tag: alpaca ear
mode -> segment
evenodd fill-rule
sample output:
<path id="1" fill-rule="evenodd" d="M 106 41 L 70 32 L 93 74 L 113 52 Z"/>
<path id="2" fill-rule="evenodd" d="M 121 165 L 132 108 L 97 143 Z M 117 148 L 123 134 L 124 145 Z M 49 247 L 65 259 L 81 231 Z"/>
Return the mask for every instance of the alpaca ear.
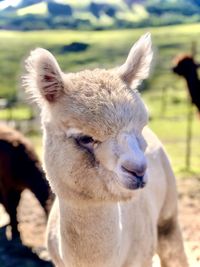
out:
<path id="1" fill-rule="evenodd" d="M 125 63 L 121 66 L 118 68 L 118 72 L 122 80 L 132 87 L 132 88 L 136 88 L 140 83 L 142 80 L 147 78 L 148 76 L 152 60 L 153 54 L 153 52 L 151 46 L 151 37 L 150 33 L 146 33 L 148 34 L 143 35 L 133 46 L 130 51 Z"/>
<path id="2" fill-rule="evenodd" d="M 53 55 L 47 50 L 40 48 L 36 48 L 38 49 L 33 50 L 30 55 L 25 62 L 25 66 L 27 73 L 23 78 L 23 85 L 26 89 L 33 97 L 36 101 L 40 103 L 44 100 L 50 103 L 56 102 L 57 99 L 61 96 L 64 91 L 64 83 L 62 77 L 63 75 L 57 62 Z"/>

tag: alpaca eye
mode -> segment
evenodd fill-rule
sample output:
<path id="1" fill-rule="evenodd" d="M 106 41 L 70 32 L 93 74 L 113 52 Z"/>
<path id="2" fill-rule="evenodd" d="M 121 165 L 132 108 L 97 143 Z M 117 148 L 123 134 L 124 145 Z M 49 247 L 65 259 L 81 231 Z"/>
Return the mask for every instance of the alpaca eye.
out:
<path id="1" fill-rule="evenodd" d="M 95 145 L 98 142 L 94 141 L 94 140 L 91 136 L 83 135 L 84 136 L 80 136 L 76 137 L 76 141 L 79 146 L 86 149 L 90 152 L 93 152 Z"/>
<path id="2" fill-rule="evenodd" d="M 78 137 L 78 142 L 81 144 L 86 145 L 90 143 L 93 143 L 94 141 L 92 137 L 85 135 L 86 136 L 82 136 Z"/>

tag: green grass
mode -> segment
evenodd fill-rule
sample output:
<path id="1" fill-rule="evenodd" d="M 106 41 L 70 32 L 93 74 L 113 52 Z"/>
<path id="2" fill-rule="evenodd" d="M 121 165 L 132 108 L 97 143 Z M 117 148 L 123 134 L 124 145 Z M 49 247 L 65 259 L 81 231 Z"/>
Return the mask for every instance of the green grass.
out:
<path id="1" fill-rule="evenodd" d="M 164 114 L 161 107 L 162 101 L 162 96 L 152 99 L 152 95 L 148 93 L 145 93 L 143 97 L 149 108 L 150 114 L 150 126 L 159 137 L 163 143 L 169 155 L 175 171 L 179 176 L 186 176 L 191 173 L 198 175 L 200 174 L 200 152 L 199 148 L 200 140 L 200 120 L 197 116 L 195 108 L 193 111 L 192 132 L 191 155 L 192 155 L 191 159 L 190 170 L 186 170 L 185 164 L 186 160 L 186 141 L 187 121 L 188 105 L 185 100 L 177 103 L 173 103 L 173 99 L 169 98 Z"/>
<path id="2" fill-rule="evenodd" d="M 29 119 L 32 115 L 31 109 L 28 107 L 24 105 L 22 106 L 18 106 L 11 108 L 6 108 L 2 110 L 0 110 L 0 120 L 25 120 Z"/>
<path id="3" fill-rule="evenodd" d="M 160 28 L 112 31 L 89 32 L 83 31 L 71 31 L 67 30 L 59 31 L 23 32 L 16 32 L 0 31 L 0 77 L 1 83 L 0 92 L 0 96 L 5 97 L 12 97 L 15 92 L 21 92 L 19 78 L 23 72 L 23 62 L 30 50 L 36 47 L 43 47 L 48 49 L 55 54 L 63 70 L 70 72 L 76 71 L 87 68 L 102 67 L 108 68 L 121 64 L 125 59 L 129 50 L 132 45 L 140 35 L 148 31 L 152 33 L 155 55 L 155 61 L 151 76 L 144 84 L 147 90 L 142 92 L 143 97 L 149 108 L 150 114 L 150 125 L 161 139 L 165 146 L 169 154 L 176 173 L 180 176 L 185 175 L 185 147 L 187 118 L 187 96 L 183 79 L 175 76 L 170 70 L 173 57 L 181 52 L 191 52 L 192 42 L 197 42 L 200 34 L 200 24 L 191 25 L 164 27 Z M 199 150 L 200 138 L 200 121 L 194 113 L 192 150 L 191 167 L 191 171 L 199 175 L 200 173 L 200 154 Z M 63 54 L 59 52 L 63 46 L 72 42 L 84 42 L 89 43 L 89 47 L 86 51 L 77 53 L 67 53 Z M 14 119 L 21 119 L 28 118 L 30 114 L 28 109 L 24 110 L 13 111 Z M 0 112 L 0 119 L 5 118 L 9 112 L 6 110 Z M 41 153 L 40 144 L 37 140 L 36 146 Z M 197 49 L 197 59 L 200 59 L 200 54 Z M 166 89 L 165 97 L 163 99 L 163 90 Z M 187 171 L 186 175 L 190 175 Z"/>

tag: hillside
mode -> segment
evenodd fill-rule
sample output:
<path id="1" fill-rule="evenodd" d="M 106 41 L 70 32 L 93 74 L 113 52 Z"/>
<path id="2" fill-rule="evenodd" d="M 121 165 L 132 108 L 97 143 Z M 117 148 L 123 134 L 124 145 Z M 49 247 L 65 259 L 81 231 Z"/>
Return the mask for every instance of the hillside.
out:
<path id="1" fill-rule="evenodd" d="M 36 30 L 56 28 L 59 29 L 67 28 L 74 29 L 83 29 L 94 30 L 122 28 L 134 28 L 150 26 L 170 25 L 175 24 L 198 22 L 200 21 L 200 1 L 196 0 L 186 1 L 188 0 L 104 0 L 34 0 L 21 0 L 18 5 L 1 8 L 1 4 L 9 2 L 5 0 L 0 2 L 0 29 L 23 30 Z"/>

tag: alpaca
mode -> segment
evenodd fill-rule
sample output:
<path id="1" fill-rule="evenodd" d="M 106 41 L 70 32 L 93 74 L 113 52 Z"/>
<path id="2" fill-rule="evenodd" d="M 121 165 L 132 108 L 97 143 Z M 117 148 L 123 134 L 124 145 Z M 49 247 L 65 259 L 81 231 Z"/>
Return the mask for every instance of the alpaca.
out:
<path id="1" fill-rule="evenodd" d="M 103 69 L 87 70 L 76 73 L 63 73 L 53 55 L 46 50 L 39 48 L 33 51 L 27 59 L 26 64 L 27 73 L 23 78 L 23 85 L 37 102 L 41 108 L 41 113 L 44 136 L 44 166 L 50 185 L 57 196 L 48 221 L 47 239 L 48 249 L 55 265 L 59 267 L 145 267 L 151 266 L 153 256 L 156 251 L 159 255 L 163 267 L 187 267 L 187 263 L 177 216 L 177 196 L 175 179 L 165 152 L 160 142 L 147 126 L 148 116 L 146 108 L 136 89 L 141 80 L 147 78 L 152 58 L 151 39 L 149 34 L 141 37 L 132 48 L 126 61 L 122 66 L 107 70 Z"/>
<path id="2" fill-rule="evenodd" d="M 16 215 L 21 193 L 24 189 L 28 188 L 33 192 L 43 208 L 47 215 L 48 211 L 48 204 L 50 197 L 50 189 L 45 179 L 44 178 L 44 174 L 41 167 L 38 159 L 35 153 L 33 148 L 30 143 L 22 134 L 15 130 L 3 124 L 0 124 L 0 203 L 2 203 L 10 217 L 10 222 L 12 234 L 12 238 L 20 238 L 20 234 L 18 230 L 18 223 Z"/>
<path id="3" fill-rule="evenodd" d="M 181 55 L 183 56 L 178 56 L 174 61 L 175 66 L 173 68 L 174 73 L 184 77 L 187 83 L 189 94 L 191 98 L 192 103 L 197 107 L 199 114 L 200 112 L 200 82 L 198 78 L 197 67 L 198 69 L 199 65 L 195 63 L 195 62 L 192 56 L 186 55 Z"/>

